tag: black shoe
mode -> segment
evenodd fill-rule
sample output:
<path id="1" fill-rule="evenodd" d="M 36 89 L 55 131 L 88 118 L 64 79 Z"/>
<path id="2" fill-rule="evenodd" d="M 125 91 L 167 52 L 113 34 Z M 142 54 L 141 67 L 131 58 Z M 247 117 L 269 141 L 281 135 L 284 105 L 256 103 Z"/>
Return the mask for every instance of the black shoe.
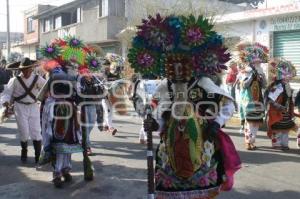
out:
<path id="1" fill-rule="evenodd" d="M 67 174 L 63 174 L 64 180 L 66 182 L 71 182 L 72 181 L 72 177 L 70 173 L 65 173 Z"/>
<path id="2" fill-rule="evenodd" d="M 93 181 L 94 179 L 93 175 L 89 175 L 91 176 L 84 176 L 84 180 L 87 181 Z"/>
<path id="3" fill-rule="evenodd" d="M 35 163 L 38 164 L 40 156 L 41 150 L 41 144 L 42 146 L 41 141 L 35 141 L 34 139 L 33 144 L 35 152 Z"/>
<path id="4" fill-rule="evenodd" d="M 26 163 L 27 161 L 27 154 L 28 150 L 27 149 L 28 145 L 27 142 L 21 142 L 21 148 L 22 146 L 21 155 L 21 161 L 22 163 Z"/>
<path id="5" fill-rule="evenodd" d="M 53 179 L 53 183 L 56 188 L 62 188 L 63 186 L 63 180 L 62 182 L 61 177 L 57 177 Z"/>

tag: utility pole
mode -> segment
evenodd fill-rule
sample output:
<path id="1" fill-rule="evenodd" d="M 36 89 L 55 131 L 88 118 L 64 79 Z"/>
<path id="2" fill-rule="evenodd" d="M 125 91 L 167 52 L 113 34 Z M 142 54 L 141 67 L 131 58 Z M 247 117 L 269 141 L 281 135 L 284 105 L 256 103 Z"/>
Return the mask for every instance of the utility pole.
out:
<path id="1" fill-rule="evenodd" d="M 10 40 L 10 20 L 9 5 L 9 0 L 6 0 L 7 8 L 7 55 L 6 59 L 8 59 L 10 55 L 10 49 L 11 45 Z"/>

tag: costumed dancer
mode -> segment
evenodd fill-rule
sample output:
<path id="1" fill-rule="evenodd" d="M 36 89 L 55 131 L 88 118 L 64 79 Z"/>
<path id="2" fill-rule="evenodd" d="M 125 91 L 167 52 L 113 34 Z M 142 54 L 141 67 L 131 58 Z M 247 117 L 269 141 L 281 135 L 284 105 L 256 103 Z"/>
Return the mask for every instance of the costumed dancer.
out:
<path id="1" fill-rule="evenodd" d="M 250 44 L 252 43 L 242 43 L 238 45 L 239 54 L 241 63 L 245 64 L 245 68 L 241 71 L 240 92 L 240 111 L 241 121 L 244 122 L 245 148 L 248 150 L 256 150 L 255 142 L 256 136 L 260 126 L 263 122 L 265 110 L 264 106 L 263 101 L 262 89 L 266 87 L 266 77 L 261 67 L 261 63 L 268 63 L 268 49 L 264 46 L 258 43 Z"/>
<path id="2" fill-rule="evenodd" d="M 70 36 L 63 39 L 59 39 L 46 46 L 41 48 L 41 52 L 46 59 L 44 64 L 45 70 L 49 72 L 50 77 L 39 95 L 39 100 L 45 101 L 42 117 L 43 152 L 44 152 L 39 164 L 44 164 L 52 162 L 54 168 L 53 175 L 53 182 L 55 187 L 59 188 L 63 187 L 62 176 L 65 182 L 69 182 L 73 179 L 70 173 L 71 169 L 71 154 L 76 153 L 83 152 L 84 160 L 84 170 L 85 180 L 93 180 L 93 170 L 90 159 L 88 157 L 88 135 L 86 126 L 88 121 L 86 117 L 86 110 L 81 98 L 83 94 L 81 90 L 77 90 L 79 82 L 78 74 L 87 73 L 90 68 L 97 68 L 99 64 L 92 64 L 97 60 L 93 57 L 91 49 L 84 45 L 81 40 Z M 80 119 L 78 113 L 81 110 Z"/>
<path id="3" fill-rule="evenodd" d="M 53 177 L 53 182 L 56 188 L 61 188 L 63 185 L 62 176 L 66 182 L 70 182 L 72 179 L 70 172 L 72 167 L 71 160 L 71 154 L 82 152 L 81 137 L 81 130 L 77 118 L 77 108 L 73 97 L 73 89 L 70 85 L 74 79 L 70 80 L 71 77 L 60 69 L 56 68 L 52 75 L 50 75 L 49 87 L 51 84 L 52 90 L 49 94 L 49 97 L 45 101 L 42 116 L 42 129 L 44 152 L 45 152 L 44 157 L 50 158 L 54 156 L 53 168 L 54 166 Z M 50 80 L 61 82 L 62 81 L 65 83 L 55 83 Z"/>
<path id="4" fill-rule="evenodd" d="M 208 76 L 217 74 L 226 68 L 225 63 L 230 60 L 230 55 L 224 46 L 222 37 L 212 30 L 213 26 L 204 16 L 173 16 L 161 17 L 158 13 L 155 17 L 150 17 L 142 21 L 142 25 L 138 26 L 137 36 L 133 40 L 132 47 L 129 51 L 128 59 L 135 71 L 144 74 L 154 74 L 166 77 L 158 87 L 153 97 L 152 107 L 156 107 L 157 120 L 150 117 L 144 120 L 144 127 L 147 132 L 155 131 L 159 129 L 161 140 L 157 149 L 155 175 L 155 199 L 206 199 L 216 197 L 221 190 L 230 190 L 233 185 L 233 175 L 240 167 L 240 159 L 230 138 L 221 129 L 227 120 L 231 118 L 234 111 L 234 104 L 231 96 L 214 83 Z M 152 197 L 151 177 L 149 179 L 149 197 Z M 148 170 L 151 175 L 151 162 L 148 162 Z M 148 159 L 151 155 L 153 151 L 148 151 Z M 148 140 L 148 145 L 151 145 L 152 140 Z"/>
<path id="5" fill-rule="evenodd" d="M 289 143 L 289 130 L 295 130 L 296 126 L 294 119 L 294 105 L 292 97 L 293 93 L 291 88 L 289 82 L 296 74 L 296 70 L 293 64 L 290 62 L 281 58 L 280 59 L 272 59 L 269 63 L 269 71 L 270 77 L 272 82 L 271 83 L 266 90 L 265 95 L 265 103 L 267 106 L 267 115 L 268 131 L 268 135 L 272 142 L 272 148 L 279 148 L 283 150 L 289 150 L 288 142 Z"/>
<path id="6" fill-rule="evenodd" d="M 115 93 L 112 93 L 112 86 L 113 82 L 119 79 L 120 79 L 120 73 L 124 64 L 122 60 L 123 60 L 121 56 L 112 53 L 108 53 L 105 58 L 105 62 L 102 64 L 107 67 L 105 67 L 105 73 L 104 71 L 109 88 L 110 86 L 109 91 L 110 92 L 107 97 L 102 100 L 104 121 L 103 130 L 104 130 L 114 135 L 117 133 L 117 129 L 113 127 L 112 119 L 113 115 L 113 103 Z"/>
<path id="7" fill-rule="evenodd" d="M 8 70 L 18 70 L 22 73 L 16 77 L 11 78 L 2 94 L 1 101 L 5 107 L 9 107 L 13 103 L 15 116 L 17 123 L 18 129 L 21 142 L 21 160 L 23 163 L 27 163 L 28 141 L 30 137 L 33 142 L 33 144 L 35 151 L 35 161 L 37 164 L 39 159 L 41 148 L 41 142 L 42 138 L 41 134 L 40 117 L 39 105 L 36 98 L 37 95 L 44 85 L 46 81 L 45 79 L 37 75 L 33 74 L 33 69 L 36 65 L 36 61 L 31 60 L 28 58 L 23 58 L 21 61 L 10 64 L 7 67 Z"/>

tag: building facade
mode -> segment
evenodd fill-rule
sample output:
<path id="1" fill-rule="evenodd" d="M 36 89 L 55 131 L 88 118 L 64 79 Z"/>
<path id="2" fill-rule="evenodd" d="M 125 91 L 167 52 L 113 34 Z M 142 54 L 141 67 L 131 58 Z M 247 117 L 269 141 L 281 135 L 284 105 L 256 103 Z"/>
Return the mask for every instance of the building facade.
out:
<path id="1" fill-rule="evenodd" d="M 125 16 L 125 0 L 77 0 L 67 4 L 53 8 L 37 15 L 36 18 L 39 19 L 39 23 L 41 27 L 40 38 L 40 45 L 44 45 L 51 42 L 53 39 L 62 38 L 69 35 L 78 37 L 88 44 L 96 47 L 100 47 L 101 51 L 100 54 L 104 55 L 108 52 L 121 53 L 121 47 L 120 43 L 116 37 L 116 34 L 120 32 L 124 27 L 126 23 Z"/>
<path id="2" fill-rule="evenodd" d="M 49 5 L 40 5 L 40 4 L 25 11 L 24 12 L 24 19 L 23 17 L 24 25 L 24 31 L 22 34 L 22 39 L 18 40 L 11 43 L 11 53 L 15 53 L 18 54 L 23 57 L 29 57 L 30 59 L 34 59 L 34 60 L 39 58 L 39 51 L 38 53 L 40 38 L 39 39 L 40 33 L 40 28 L 38 20 L 33 17 L 35 16 L 42 12 L 51 8 L 53 8 L 53 6 Z M 3 51 L 7 52 L 6 46 Z"/>
<path id="3" fill-rule="evenodd" d="M 258 42 L 270 48 L 270 57 L 283 57 L 295 64 L 299 75 L 300 75 L 300 0 L 274 1 L 269 1 L 265 1 L 265 3 L 257 9 L 224 15 L 218 19 L 218 28 L 221 29 L 228 38 L 238 38 L 238 41 L 243 41 Z M 267 73 L 267 65 L 264 65 L 266 73 Z"/>
<path id="4" fill-rule="evenodd" d="M 24 57 L 28 57 L 32 59 L 38 59 L 39 57 L 39 51 L 38 53 L 40 38 L 40 33 L 41 29 L 38 20 L 33 17 L 37 15 L 39 15 L 38 14 L 50 9 L 54 7 L 53 6 L 47 5 L 38 5 L 28 10 L 24 11 L 24 40 L 22 44 L 20 44 L 20 48 L 22 49 L 22 53 Z"/>
<path id="5" fill-rule="evenodd" d="M 118 33 L 118 37 L 121 43 L 122 49 L 122 56 L 126 58 L 129 49 L 131 44 L 131 39 L 135 34 L 136 30 L 135 26 L 141 23 L 141 19 L 146 18 L 150 15 L 156 15 L 157 12 L 163 15 L 167 15 L 176 13 L 177 15 L 184 14 L 182 15 L 193 14 L 203 14 L 207 16 L 215 16 L 220 14 L 222 15 L 230 13 L 237 13 L 242 11 L 254 9 L 250 4 L 242 3 L 248 0 L 239 0 L 237 4 L 232 0 L 186 0 L 182 1 L 172 0 L 166 0 L 162 1 L 158 0 L 126 0 L 125 5 L 126 27 Z"/>

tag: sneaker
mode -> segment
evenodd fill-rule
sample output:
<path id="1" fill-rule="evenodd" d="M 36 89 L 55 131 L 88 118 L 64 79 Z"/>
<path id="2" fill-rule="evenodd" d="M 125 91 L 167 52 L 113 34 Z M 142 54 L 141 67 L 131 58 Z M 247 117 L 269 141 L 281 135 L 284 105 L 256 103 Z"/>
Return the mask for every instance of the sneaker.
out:
<path id="1" fill-rule="evenodd" d="M 116 129 L 112 127 L 107 131 L 110 133 L 114 136 L 117 132 L 117 129 Z"/>
<path id="2" fill-rule="evenodd" d="M 251 150 L 256 150 L 257 148 L 254 144 L 250 144 Z"/>
<path id="3" fill-rule="evenodd" d="M 63 186 L 63 180 L 62 182 L 61 177 L 57 177 L 53 179 L 53 183 L 56 188 L 62 188 Z"/>
<path id="4" fill-rule="evenodd" d="M 72 177 L 70 173 L 67 173 L 63 174 L 64 181 L 67 182 L 71 182 L 72 181 Z"/>
<path id="5" fill-rule="evenodd" d="M 245 146 L 246 150 L 252 150 L 251 144 L 248 143 L 247 142 Z"/>
<path id="6" fill-rule="evenodd" d="M 109 127 L 107 126 L 100 126 L 97 128 L 101 131 L 108 131 Z"/>

